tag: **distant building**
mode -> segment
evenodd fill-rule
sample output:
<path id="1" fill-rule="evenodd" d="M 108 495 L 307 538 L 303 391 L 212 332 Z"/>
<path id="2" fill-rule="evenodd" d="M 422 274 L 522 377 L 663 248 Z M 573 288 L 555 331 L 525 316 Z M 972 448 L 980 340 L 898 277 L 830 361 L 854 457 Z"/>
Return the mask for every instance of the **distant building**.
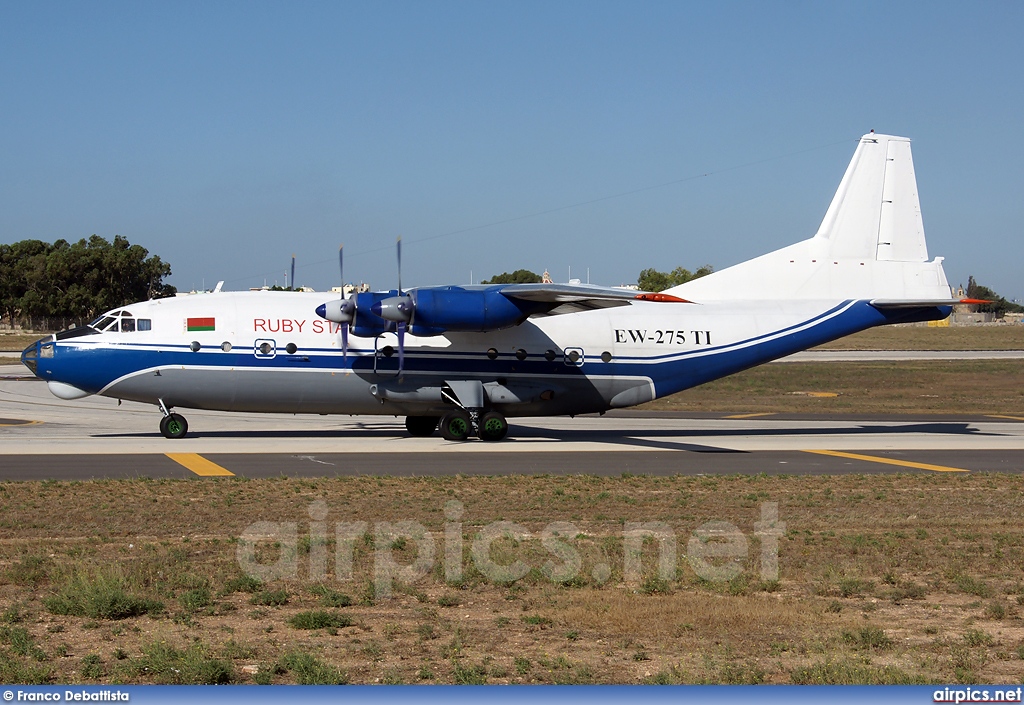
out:
<path id="1" fill-rule="evenodd" d="M 365 293 L 370 291 L 370 285 L 366 283 L 360 282 L 358 285 L 348 284 L 343 285 L 343 287 L 332 287 L 330 292 L 338 294 L 342 293 L 347 297 L 354 293 Z"/>

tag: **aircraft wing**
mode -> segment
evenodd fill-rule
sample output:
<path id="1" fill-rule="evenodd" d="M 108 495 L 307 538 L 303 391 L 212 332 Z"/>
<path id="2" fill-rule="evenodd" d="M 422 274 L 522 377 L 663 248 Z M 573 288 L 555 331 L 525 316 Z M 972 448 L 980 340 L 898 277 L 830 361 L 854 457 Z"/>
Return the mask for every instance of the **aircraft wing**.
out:
<path id="1" fill-rule="evenodd" d="M 629 305 L 633 301 L 642 300 L 687 303 L 691 302 L 673 296 L 620 288 L 578 284 L 510 284 L 502 287 L 498 292 L 507 298 L 540 303 L 552 304 L 552 308 L 533 315 L 556 315 Z"/>

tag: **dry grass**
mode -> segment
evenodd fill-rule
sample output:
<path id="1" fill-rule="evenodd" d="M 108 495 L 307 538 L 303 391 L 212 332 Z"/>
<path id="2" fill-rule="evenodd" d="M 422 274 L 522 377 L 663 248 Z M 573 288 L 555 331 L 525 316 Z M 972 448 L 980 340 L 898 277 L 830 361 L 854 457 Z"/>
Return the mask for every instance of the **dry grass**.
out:
<path id="1" fill-rule="evenodd" d="M 1024 350 L 1024 325 L 1014 324 L 987 324 L 981 325 L 946 327 L 906 326 L 889 326 L 871 329 L 825 344 L 817 349 L 849 350 Z"/>
<path id="2" fill-rule="evenodd" d="M 0 352 L 15 352 L 19 353 L 31 343 L 36 341 L 45 336 L 42 334 L 1 333 L 0 333 Z"/>
<path id="3" fill-rule="evenodd" d="M 1021 414 L 1024 410 L 1024 365 L 1020 361 L 966 360 L 962 361 L 919 361 L 840 363 L 783 363 L 763 365 L 639 407 L 643 409 L 691 411 L 827 413 Z M 813 396 L 818 393 L 833 394 L 837 396 Z"/>
<path id="4" fill-rule="evenodd" d="M 563 477 L 157 480 L 0 483 L 0 680 L 75 682 L 429 682 L 462 683 L 811 682 L 1020 681 L 1024 642 L 1024 534 L 1018 521 L 1024 506 L 1024 478 L 1016 475 L 915 475 L 824 477 Z M 300 538 L 309 536 L 311 510 L 326 505 L 326 576 L 309 576 L 317 541 L 300 540 L 295 580 L 239 581 L 238 539 L 254 521 L 296 522 Z M 694 530 L 708 521 L 731 521 L 750 541 L 738 575 L 727 583 L 703 580 L 685 558 Z M 392 599 L 375 599 L 373 560 L 380 549 L 405 566 L 419 554 L 417 541 L 375 540 L 375 522 L 420 522 L 436 539 L 435 565 L 424 577 L 394 584 Z M 657 577 L 657 544 L 644 546 L 640 579 L 625 582 L 623 527 L 629 521 L 664 522 L 677 535 L 678 568 L 668 581 Z M 504 565 L 520 559 L 533 569 L 512 585 L 486 579 L 470 556 L 471 543 L 485 524 L 512 520 L 532 533 L 532 538 L 498 538 L 491 557 Z M 764 501 L 777 502 L 786 533 L 780 538 L 779 581 L 764 580 L 760 572 L 760 543 L 753 530 Z M 560 537 L 579 554 L 581 570 L 559 585 L 542 576 L 544 562 L 563 563 L 538 540 L 551 521 L 572 522 Z M 463 576 L 444 580 L 445 503 L 455 498 L 462 503 Z M 368 534 L 355 533 L 351 580 L 334 574 L 334 522 L 367 521 Z M 145 611 L 59 614 L 55 595 L 74 603 L 74 589 L 89 589 L 93 605 L 145 605 Z M 264 565 L 281 557 L 281 547 L 263 541 L 258 547 Z"/>

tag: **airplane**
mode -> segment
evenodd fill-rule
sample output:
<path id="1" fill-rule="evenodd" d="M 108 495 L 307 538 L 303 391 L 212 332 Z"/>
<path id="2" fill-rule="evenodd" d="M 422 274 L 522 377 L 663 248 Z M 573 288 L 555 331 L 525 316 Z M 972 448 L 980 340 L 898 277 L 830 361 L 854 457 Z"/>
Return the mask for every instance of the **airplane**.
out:
<path id="1" fill-rule="evenodd" d="M 871 133 L 863 136 L 814 237 L 658 293 L 576 284 L 525 284 L 402 288 L 399 276 L 397 289 L 327 299 L 321 292 L 225 292 L 143 301 L 106 312 L 91 323 L 41 339 L 24 349 L 21 361 L 62 400 L 94 395 L 155 404 L 163 415 L 158 429 L 169 440 L 185 437 L 189 424 L 175 408 L 303 414 L 367 414 L 404 416 L 408 434 L 427 437 L 439 429 L 444 439 L 497 441 L 507 436 L 509 417 L 589 414 L 635 406 L 879 325 L 944 319 L 961 299 L 952 299 L 940 256 L 929 261 L 909 138 Z"/>

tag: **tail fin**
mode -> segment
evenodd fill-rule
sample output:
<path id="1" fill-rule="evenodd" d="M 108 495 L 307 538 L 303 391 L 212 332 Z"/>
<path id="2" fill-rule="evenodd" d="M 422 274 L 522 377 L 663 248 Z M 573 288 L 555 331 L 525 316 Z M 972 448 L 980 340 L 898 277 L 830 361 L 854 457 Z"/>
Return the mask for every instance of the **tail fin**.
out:
<path id="1" fill-rule="evenodd" d="M 847 171 L 815 237 L 830 241 L 830 256 L 842 259 L 870 259 L 886 261 L 925 262 L 928 258 L 915 175 L 909 139 L 871 133 L 862 137 Z"/>
<path id="2" fill-rule="evenodd" d="M 668 290 L 670 294 L 697 301 L 804 298 L 828 299 L 949 300 L 950 292 L 939 258 L 929 263 L 909 139 L 870 133 L 861 138 L 849 166 L 819 228 L 814 237 Z"/>

